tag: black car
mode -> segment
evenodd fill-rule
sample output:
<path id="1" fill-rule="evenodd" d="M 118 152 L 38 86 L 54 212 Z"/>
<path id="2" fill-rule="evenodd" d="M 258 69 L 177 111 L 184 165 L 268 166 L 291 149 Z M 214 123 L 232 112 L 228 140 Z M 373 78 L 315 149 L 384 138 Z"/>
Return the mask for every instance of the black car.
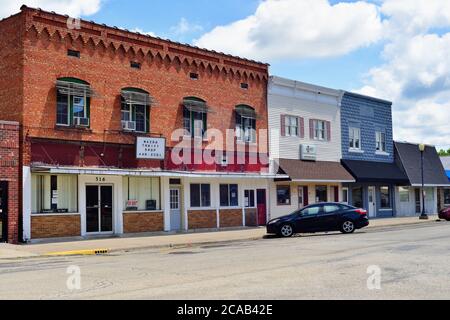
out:
<path id="1" fill-rule="evenodd" d="M 323 232 L 340 231 L 345 234 L 353 233 L 355 230 L 363 228 L 369 225 L 369 221 L 366 210 L 339 203 L 322 203 L 308 206 L 290 215 L 271 220 L 267 225 L 267 232 L 270 234 L 275 234 L 282 237 L 290 237 L 298 233 L 310 233 Z"/>

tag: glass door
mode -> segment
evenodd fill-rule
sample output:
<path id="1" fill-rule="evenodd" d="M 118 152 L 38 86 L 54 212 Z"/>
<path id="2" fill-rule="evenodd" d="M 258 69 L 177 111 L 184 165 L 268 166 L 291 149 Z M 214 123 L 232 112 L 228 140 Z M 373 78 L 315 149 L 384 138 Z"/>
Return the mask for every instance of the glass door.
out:
<path id="1" fill-rule="evenodd" d="M 113 186 L 86 186 L 86 229 L 87 233 L 108 233 L 113 232 Z"/>

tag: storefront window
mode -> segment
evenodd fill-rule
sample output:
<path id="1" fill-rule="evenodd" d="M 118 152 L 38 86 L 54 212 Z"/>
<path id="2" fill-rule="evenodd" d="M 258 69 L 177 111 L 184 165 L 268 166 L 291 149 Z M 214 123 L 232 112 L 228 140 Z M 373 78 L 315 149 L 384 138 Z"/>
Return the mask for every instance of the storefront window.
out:
<path id="1" fill-rule="evenodd" d="M 78 209 L 78 198 L 77 175 L 40 175 L 32 174 L 32 213 L 77 213 Z"/>
<path id="2" fill-rule="evenodd" d="M 410 200 L 410 189 L 405 187 L 399 187 L 399 193 L 400 201 L 403 202 L 409 202 Z"/>
<path id="3" fill-rule="evenodd" d="M 327 192 L 328 190 L 327 186 L 316 186 L 316 203 L 320 203 L 327 202 L 328 200 L 328 196 Z"/>
<path id="4" fill-rule="evenodd" d="M 255 191 L 253 190 L 245 190 L 245 207 L 248 208 L 254 208 L 255 206 Z"/>
<path id="5" fill-rule="evenodd" d="M 283 206 L 292 204 L 291 203 L 291 195 L 290 186 L 277 186 L 277 202 L 278 206 Z"/>
<path id="6" fill-rule="evenodd" d="M 160 178 L 133 177 L 123 177 L 123 187 L 124 211 L 145 211 L 160 210 Z"/>
<path id="7" fill-rule="evenodd" d="M 449 206 L 450 206 L 450 189 L 444 189 L 444 205 Z"/>
<path id="8" fill-rule="evenodd" d="M 354 206 L 358 208 L 363 208 L 363 188 L 361 187 L 357 188 L 353 188 L 352 191 L 352 198 L 353 206 Z"/>
<path id="9" fill-rule="evenodd" d="M 238 198 L 238 185 L 236 184 L 223 184 L 221 185 L 220 186 L 220 206 L 223 207 L 236 207 L 239 205 Z"/>
<path id="10" fill-rule="evenodd" d="M 209 207 L 211 206 L 211 188 L 209 184 L 191 184 L 190 187 L 190 194 L 191 206 L 192 208 Z"/>
<path id="11" fill-rule="evenodd" d="M 390 188 L 388 187 L 382 187 L 380 188 L 381 204 L 381 209 L 391 209 L 391 203 Z"/>

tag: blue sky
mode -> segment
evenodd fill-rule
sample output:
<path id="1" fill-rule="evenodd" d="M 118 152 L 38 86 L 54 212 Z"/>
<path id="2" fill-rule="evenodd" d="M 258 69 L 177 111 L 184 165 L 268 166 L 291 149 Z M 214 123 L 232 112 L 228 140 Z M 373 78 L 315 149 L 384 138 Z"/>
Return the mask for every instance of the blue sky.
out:
<path id="1" fill-rule="evenodd" d="M 143 31 L 151 32 L 162 38 L 167 38 L 185 43 L 191 43 L 197 38 L 219 25 L 225 25 L 244 18 L 254 13 L 261 1 L 257 0 L 174 0 L 170 1 L 170 10 L 168 9 L 167 0 L 134 0 L 130 1 L 116 0 L 106 0 L 98 13 L 91 15 L 89 19 L 110 25 L 117 26 L 133 30 L 137 28 Z M 380 51 L 383 47 L 378 44 L 356 51 L 340 57 L 314 59 L 312 58 L 298 60 L 294 59 L 287 61 L 280 59 L 275 59 L 268 61 L 263 61 L 271 64 L 271 73 L 276 75 L 340 89 L 351 90 L 360 88 L 365 74 L 372 67 L 380 63 Z M 191 24 L 200 27 L 179 35 L 174 29 L 184 18 Z M 340 3 L 336 0 L 329 3 Z"/>
<path id="2" fill-rule="evenodd" d="M 450 58 L 450 0 L 223 0 L 15 0 L 1 0 L 0 17 L 4 17 L 18 11 L 22 3 L 41 8 L 84 18 L 109 25 L 148 33 L 170 39 L 269 63 L 272 74 L 333 88 L 353 91 L 393 101 L 394 133 L 395 140 L 428 143 L 444 148 L 450 148 Z"/>

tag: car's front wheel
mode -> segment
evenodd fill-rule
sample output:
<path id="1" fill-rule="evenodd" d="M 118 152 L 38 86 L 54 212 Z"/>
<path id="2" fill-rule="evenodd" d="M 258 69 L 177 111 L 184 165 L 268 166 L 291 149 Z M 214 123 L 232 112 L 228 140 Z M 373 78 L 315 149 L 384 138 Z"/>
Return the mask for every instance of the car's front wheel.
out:
<path id="1" fill-rule="evenodd" d="M 353 222 L 351 221 L 345 221 L 344 223 L 343 221 L 341 228 L 341 232 L 345 234 L 350 234 L 354 232 L 355 230 L 355 226 Z"/>
<path id="2" fill-rule="evenodd" d="M 286 224 L 282 225 L 279 232 L 279 236 L 286 238 L 292 237 L 294 235 L 294 231 L 292 226 L 289 224 Z"/>

